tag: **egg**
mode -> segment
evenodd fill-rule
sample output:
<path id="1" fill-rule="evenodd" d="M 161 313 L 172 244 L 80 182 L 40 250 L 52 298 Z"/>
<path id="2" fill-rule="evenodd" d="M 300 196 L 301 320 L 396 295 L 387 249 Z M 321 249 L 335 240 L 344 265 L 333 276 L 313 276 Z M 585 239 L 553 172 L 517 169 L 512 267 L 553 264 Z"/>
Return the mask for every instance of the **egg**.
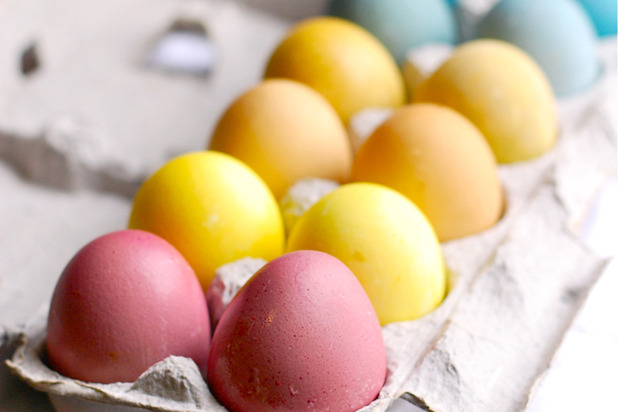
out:
<path id="1" fill-rule="evenodd" d="M 134 381 L 149 367 L 171 355 L 193 358 L 205 377 L 210 339 L 209 316 L 204 296 L 196 275 L 182 255 L 166 241 L 154 234 L 137 230 L 121 230 L 100 236 L 78 251 L 65 268 L 56 285 L 50 305 L 47 329 L 46 349 L 50 365 L 58 372 L 68 377 L 89 382 L 106 383 Z"/>
<path id="2" fill-rule="evenodd" d="M 277 201 L 264 181 L 247 165 L 235 157 L 215 151 L 197 151 L 175 157 L 162 166 L 141 185 L 133 201 L 128 228 L 146 230 L 164 238 L 180 251 L 194 269 L 205 292 L 214 277 L 216 269 L 222 265 L 246 257 L 262 258 L 269 261 L 283 253 L 285 238 L 283 220 Z"/>
<path id="3" fill-rule="evenodd" d="M 591 18 L 595 26 L 598 35 L 603 37 L 608 36 L 614 36 L 617 34 L 618 6 L 618 2 L 615 0 L 579 0 Z"/>
<path id="4" fill-rule="evenodd" d="M 216 398 L 230 411 L 316 410 L 355 411 L 368 404 L 376 398 L 385 381 L 386 371 L 386 354 L 380 327 L 375 311 L 362 287 L 346 265 L 331 255 L 315 251 L 299 251 L 286 254 L 268 263 L 254 275 L 235 297 L 225 311 L 214 333 L 208 363 L 208 383 Z"/>
<path id="5" fill-rule="evenodd" d="M 440 241 L 445 241 L 475 234 L 493 226 L 500 219 L 503 203 L 501 185 L 495 158 L 485 138 L 467 118 L 450 108 L 433 104 L 413 104 L 396 110 L 393 115 L 377 128 L 356 154 L 352 171 L 352 180 L 380 183 L 396 190 L 408 197 L 426 216 L 435 230 Z"/>
<path id="6" fill-rule="evenodd" d="M 531 57 L 515 45 L 499 40 L 484 39 L 470 41 L 457 47 L 452 54 L 432 75 L 417 86 L 414 97 L 414 102 L 427 102 L 445 105 L 463 114 L 476 126 L 488 141 L 499 163 L 510 163 L 534 159 L 549 151 L 554 145 L 558 135 L 558 123 L 555 97 L 544 73 Z"/>
<path id="7" fill-rule="evenodd" d="M 292 229 L 288 239 L 286 251 L 316 250 L 331 254 L 347 265 L 363 286 L 375 309 L 381 324 L 417 319 L 435 309 L 442 301 L 446 292 L 446 279 L 441 247 L 432 226 L 418 207 L 401 193 L 380 184 L 361 182 L 346 184 L 327 194 L 300 217 Z"/>
<path id="8" fill-rule="evenodd" d="M 366 29 L 374 35 L 386 46 L 398 63 L 402 65 L 410 49 L 431 43 L 439 43 L 454 44 L 457 39 L 457 32 L 454 14 L 449 4 L 444 0 L 332 0 L 329 4 L 328 13 L 355 22 Z"/>
<path id="9" fill-rule="evenodd" d="M 323 96 L 311 88 L 299 82 L 285 79 L 273 79 L 263 81 L 235 100 L 227 109 L 218 122 L 211 139 L 209 149 L 226 153 L 241 160 L 259 174 L 277 198 L 282 197 L 289 187 L 302 178 L 313 177 L 343 181 L 348 178 L 352 160 L 352 148 L 344 126 L 335 110 Z"/>
<path id="10" fill-rule="evenodd" d="M 502 0 L 495 5 L 482 20 L 479 25 L 479 37 L 499 39 L 514 44 L 530 55 L 540 66 L 549 80 L 557 96 L 566 96 L 580 92 L 591 86 L 599 77 L 601 65 L 596 45 L 598 39 L 593 24 L 581 5 L 575 0 Z"/>
<path id="11" fill-rule="evenodd" d="M 301 21 L 294 25 L 278 45 L 269 58 L 264 74 L 264 78 L 287 78 L 299 81 L 313 88 L 323 95 L 333 106 L 345 125 L 353 114 L 367 107 L 396 107 L 406 103 L 406 93 L 404 81 L 396 62 L 386 47 L 373 34 L 356 24 L 341 18 L 320 16 Z"/>

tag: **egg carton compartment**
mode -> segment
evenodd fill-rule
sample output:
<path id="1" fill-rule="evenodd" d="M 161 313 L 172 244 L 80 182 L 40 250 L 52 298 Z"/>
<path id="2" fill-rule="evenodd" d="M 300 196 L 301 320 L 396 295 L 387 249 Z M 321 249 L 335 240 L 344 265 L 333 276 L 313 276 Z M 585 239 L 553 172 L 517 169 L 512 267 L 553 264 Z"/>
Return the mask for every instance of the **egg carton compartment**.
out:
<path id="1" fill-rule="evenodd" d="M 586 296 L 607 263 L 607 259 L 596 255 L 585 247 L 578 237 L 592 200 L 603 183 L 616 173 L 616 43 L 614 38 L 600 46 L 605 65 L 602 77 L 592 89 L 560 102 L 561 136 L 555 148 L 546 155 L 533 161 L 500 167 L 500 173 L 507 200 L 505 214 L 497 225 L 481 234 L 443 244 L 444 256 L 452 277 L 450 292 L 443 303 L 433 312 L 419 320 L 383 326 L 388 364 L 387 380 L 378 398 L 362 411 L 385 411 L 397 397 L 403 397 L 427 410 L 441 411 L 468 410 L 486 411 L 523 409 Z M 135 382 L 106 385 L 85 383 L 61 376 L 46 366 L 43 345 L 45 337 L 46 308 L 18 335 L 0 334 L 1 339 L 20 342 L 8 365 L 16 375 L 33 387 L 48 394 L 57 411 L 126 411 L 147 410 L 160 411 L 225 410 L 212 396 L 193 362 L 185 358 L 171 357 L 153 366 Z M 141 170 L 121 179 L 134 183 L 123 191 L 129 193 L 150 167 L 142 165 Z M 149 160 L 150 165 L 158 164 L 163 154 L 158 153 Z M 84 165 L 85 152 L 78 151 L 78 164 Z M 278 34 L 288 23 L 276 21 Z M 11 133 L 4 133 L 2 142 L 11 142 Z M 94 166 L 85 176 L 101 170 Z M 102 176 L 115 176 L 106 168 Z"/>

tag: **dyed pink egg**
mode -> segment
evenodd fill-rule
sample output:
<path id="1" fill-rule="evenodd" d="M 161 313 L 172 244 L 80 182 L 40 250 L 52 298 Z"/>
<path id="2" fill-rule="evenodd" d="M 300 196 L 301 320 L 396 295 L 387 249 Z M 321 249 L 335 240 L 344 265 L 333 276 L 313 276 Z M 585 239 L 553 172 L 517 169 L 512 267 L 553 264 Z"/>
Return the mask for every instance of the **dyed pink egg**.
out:
<path id="1" fill-rule="evenodd" d="M 354 275 L 341 261 L 326 253 L 314 251 L 296 251 L 284 255 L 268 263 L 253 276 L 227 307 L 215 331 L 211 344 L 207 380 L 214 394 L 223 405 L 233 411 L 315 410 L 354 411 L 368 404 L 376 398 L 385 381 L 386 369 L 385 349 L 377 315 L 364 290 Z"/>
<path id="2" fill-rule="evenodd" d="M 105 383 L 134 381 L 149 367 L 171 355 L 184 356 L 193 359 L 205 376 L 210 338 L 210 328 L 208 311 L 203 293 L 196 275 L 182 255 L 169 243 L 156 235 L 140 230 L 122 230 L 101 236 L 83 247 L 70 261 L 59 279 L 52 298 L 47 326 L 47 349 L 50 366 L 63 375 L 83 381 Z"/>

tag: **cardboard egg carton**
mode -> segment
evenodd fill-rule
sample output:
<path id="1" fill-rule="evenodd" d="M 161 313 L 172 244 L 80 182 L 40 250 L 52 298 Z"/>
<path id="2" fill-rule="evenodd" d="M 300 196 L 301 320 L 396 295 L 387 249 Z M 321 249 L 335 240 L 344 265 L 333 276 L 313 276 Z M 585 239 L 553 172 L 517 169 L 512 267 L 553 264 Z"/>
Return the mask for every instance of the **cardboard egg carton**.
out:
<path id="1" fill-rule="evenodd" d="M 542 157 L 529 162 L 499 166 L 507 202 L 505 214 L 496 226 L 478 235 L 442 244 L 451 282 L 448 297 L 435 311 L 416 321 L 391 324 L 383 327 L 389 373 L 380 397 L 362 411 L 384 411 L 399 396 L 431 411 L 476 410 L 474 411 L 523 410 L 584 299 L 608 261 L 588 250 L 578 237 L 591 203 L 602 184 L 616 173 L 616 43 L 613 39 L 600 45 L 605 69 L 595 87 L 570 99 L 560 101 L 561 136 L 555 148 Z M 133 0 L 129 2 L 97 0 L 100 9 L 81 10 L 82 29 L 109 51 L 117 43 L 107 30 L 85 24 L 103 14 L 119 18 L 118 36 L 141 40 L 124 44 L 119 53 L 136 58 L 131 64 L 115 66 L 109 77 L 99 73 L 109 83 L 91 86 L 97 98 L 81 95 L 88 80 L 85 63 L 97 54 L 85 47 L 70 43 L 49 27 L 40 37 L 41 71 L 23 76 L 12 73 L 0 77 L 0 88 L 18 101 L 0 100 L 0 156 L 30 179 L 63 190 L 82 188 L 98 191 L 112 191 L 128 198 L 143 178 L 172 154 L 204 147 L 209 128 L 231 99 L 258 80 L 263 61 L 290 22 L 244 9 L 228 2 L 188 2 Z M 85 383 L 61 376 L 44 365 L 46 307 L 43 300 L 41 312 L 28 314 L 33 319 L 26 328 L 0 327 L 2 348 L 16 347 L 8 366 L 20 379 L 48 396 L 57 411 L 222 411 L 192 361 L 173 356 L 149 368 L 136 382 L 106 385 Z M 260 41 L 216 63 L 211 77 L 181 77 L 148 71 L 136 56 L 146 56 L 146 46 L 177 17 L 189 15 L 203 22 L 227 51 L 244 45 L 237 30 L 261 29 Z M 0 53 L 22 51 L 37 33 L 35 22 L 15 28 Z M 154 95 L 136 97 L 135 106 L 109 105 L 144 89 L 155 90 L 170 100 L 150 105 L 136 104 Z M 129 4 L 133 10 L 152 10 L 141 27 L 130 27 L 131 13 L 117 13 Z M 14 27 L 34 11 L 13 1 Z M 40 96 L 58 96 L 58 106 L 34 105 Z M 251 22 L 246 29 L 231 28 L 224 24 L 236 19 Z M 357 136 L 366 135 L 372 126 L 371 119 L 355 129 Z M 73 56 L 65 66 L 51 49 Z M 36 3 L 50 14 L 51 2 L 43 0 Z M 30 279 L 21 286 L 26 291 L 39 281 Z M 119 211 L 126 210 L 126 203 L 111 201 Z M 70 86 L 68 97 L 57 83 Z M 84 102 L 83 112 L 71 99 Z M 250 64 L 235 67 L 248 57 Z M 73 84 L 65 76 L 77 76 Z M 221 21 L 213 23 L 215 13 Z"/>

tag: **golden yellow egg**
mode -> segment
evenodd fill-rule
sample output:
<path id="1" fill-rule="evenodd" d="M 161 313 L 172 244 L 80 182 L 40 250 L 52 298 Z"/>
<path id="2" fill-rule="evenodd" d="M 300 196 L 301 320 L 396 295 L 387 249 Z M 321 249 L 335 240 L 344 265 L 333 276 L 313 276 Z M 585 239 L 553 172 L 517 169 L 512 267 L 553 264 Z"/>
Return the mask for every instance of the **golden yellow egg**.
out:
<path id="1" fill-rule="evenodd" d="M 406 100 L 406 90 L 402 75 L 393 57 L 382 43 L 365 29 L 354 23 L 334 17 L 316 17 L 301 22 L 292 28 L 270 57 L 265 73 L 266 78 L 282 77 L 294 79 L 308 85 L 321 93 L 328 99 L 339 114 L 344 123 L 355 113 L 367 107 L 395 107 L 404 104 Z"/>
<path id="2" fill-rule="evenodd" d="M 228 107 L 216 126 L 210 142 L 209 149 L 229 154 L 243 161 L 262 177 L 277 198 L 283 196 L 289 187 L 302 178 L 321 178 L 339 181 L 344 181 L 348 178 L 353 156 L 350 142 L 346 130 L 336 112 L 324 97 L 306 85 L 295 81 L 284 79 L 270 79 L 262 82 L 242 95 Z"/>
<path id="3" fill-rule="evenodd" d="M 287 251 L 304 250 L 316 250 L 328 253 L 343 261 L 353 272 L 365 289 L 374 307 L 382 325 L 394 322 L 416 319 L 430 312 L 440 304 L 446 292 L 446 279 L 441 248 L 434 231 L 424 215 L 409 199 L 392 189 L 373 183 L 352 183 L 343 185 L 326 195 L 301 216 L 292 229 L 287 244 Z"/>
<path id="4" fill-rule="evenodd" d="M 379 126 L 361 147 L 355 156 L 351 179 L 355 181 L 365 181 L 379 183 L 395 189 L 409 198 L 421 209 L 433 226 L 440 240 L 445 241 L 478 233 L 493 226 L 499 219 L 502 211 L 503 199 L 496 160 L 487 142 L 477 128 L 461 114 L 447 107 L 433 104 L 411 104 L 395 111 L 392 116 Z"/>

